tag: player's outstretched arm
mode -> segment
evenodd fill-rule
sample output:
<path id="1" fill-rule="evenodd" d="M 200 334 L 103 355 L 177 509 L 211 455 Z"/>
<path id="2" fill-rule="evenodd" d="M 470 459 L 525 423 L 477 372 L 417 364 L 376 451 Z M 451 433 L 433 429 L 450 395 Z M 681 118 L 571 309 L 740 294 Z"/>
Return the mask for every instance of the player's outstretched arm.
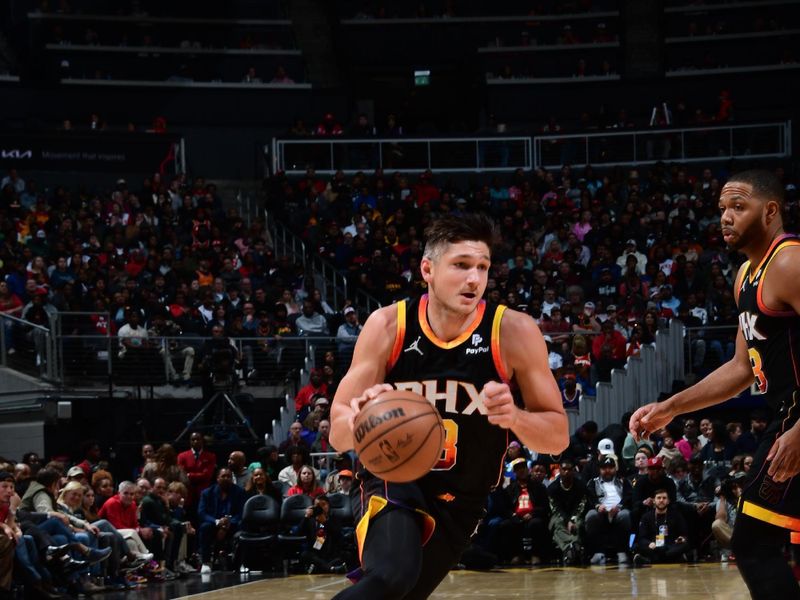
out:
<path id="1" fill-rule="evenodd" d="M 386 365 L 390 357 L 395 338 L 396 318 L 397 309 L 394 305 L 379 309 L 371 314 L 358 337 L 350 367 L 338 386 L 331 408 L 331 427 L 329 439 L 332 446 L 339 452 L 345 452 L 354 448 L 352 424 L 356 411 L 355 406 L 359 407 L 368 400 L 378 395 L 383 388 L 377 386 L 384 381 Z"/>
<path id="2" fill-rule="evenodd" d="M 663 402 L 648 404 L 638 409 L 631 418 L 629 425 L 631 433 L 637 441 L 661 429 L 678 415 L 699 410 L 725 401 L 735 396 L 752 384 L 754 377 L 749 357 L 747 346 L 740 329 L 737 334 L 735 355 L 730 361 L 726 362 L 700 381 Z"/>
<path id="3" fill-rule="evenodd" d="M 508 384 L 489 381 L 484 388 L 485 402 L 490 423 L 512 430 L 526 447 L 541 453 L 559 454 L 569 445 L 568 421 L 564 411 L 559 390 L 548 364 L 548 353 L 542 334 L 532 318 L 516 311 L 506 310 L 501 323 L 501 351 L 508 373 L 519 385 L 525 407 L 521 409 L 515 405 Z"/>

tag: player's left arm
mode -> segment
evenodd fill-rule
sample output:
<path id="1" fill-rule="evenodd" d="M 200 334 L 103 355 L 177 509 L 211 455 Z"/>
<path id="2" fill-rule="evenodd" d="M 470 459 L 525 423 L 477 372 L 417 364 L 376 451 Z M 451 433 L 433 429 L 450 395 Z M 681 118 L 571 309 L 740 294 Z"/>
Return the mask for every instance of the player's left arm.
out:
<path id="1" fill-rule="evenodd" d="M 488 382 L 483 389 L 489 422 L 507 429 L 511 429 L 528 448 L 541 453 L 559 454 L 569 445 L 568 421 L 563 407 L 559 390 L 548 364 L 548 352 L 541 332 L 530 316 L 508 309 L 501 319 L 501 355 L 509 377 L 518 382 L 525 408 L 516 407 L 510 389 L 507 383 Z"/>
<path id="2" fill-rule="evenodd" d="M 796 314 L 800 315 L 800 246 L 790 246 L 780 251 L 774 258 L 769 270 L 770 277 L 762 285 L 769 286 L 764 300 L 768 307 L 784 310 L 792 309 Z M 766 459 L 771 462 L 768 473 L 777 482 L 783 482 L 800 473 L 800 420 L 775 441 Z"/>

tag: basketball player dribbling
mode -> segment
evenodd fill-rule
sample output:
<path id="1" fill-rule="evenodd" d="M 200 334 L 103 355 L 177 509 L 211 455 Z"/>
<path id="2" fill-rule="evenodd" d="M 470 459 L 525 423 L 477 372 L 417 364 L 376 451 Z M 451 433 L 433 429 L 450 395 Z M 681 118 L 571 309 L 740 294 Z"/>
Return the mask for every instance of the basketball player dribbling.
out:
<path id="1" fill-rule="evenodd" d="M 500 481 L 510 431 L 532 450 L 558 455 L 568 445 L 568 425 L 556 383 L 548 367 L 547 350 L 542 336 L 531 316 L 484 302 L 494 231 L 492 221 L 483 215 L 444 216 L 426 229 L 426 245 L 420 269 L 429 291 L 421 299 L 381 308 L 370 316 L 359 336 L 350 369 L 338 387 L 331 410 L 331 443 L 339 452 L 354 448 L 353 419 L 363 404 L 389 388 L 415 391 L 430 399 L 444 419 L 446 435 L 442 457 L 431 472 L 413 483 L 389 483 L 360 468 L 353 493 L 361 569 L 350 577 L 357 583 L 337 595 L 335 599 L 426 599 L 457 562 L 481 520 L 489 490 Z M 516 404 L 511 390 L 520 390 L 522 406 Z"/>
<path id="2" fill-rule="evenodd" d="M 800 598 L 800 589 L 783 555 L 783 548 L 790 539 L 790 532 L 800 532 L 800 465 L 800 355 L 800 239 L 783 231 L 783 189 L 777 177 L 766 171 L 747 171 L 733 176 L 722 189 L 719 204 L 723 237 L 730 248 L 744 253 L 748 259 L 737 273 L 734 291 L 739 313 L 739 326 L 734 357 L 696 384 L 661 403 L 646 405 L 635 412 L 630 421 L 631 432 L 637 439 L 659 430 L 679 414 L 694 411 L 720 403 L 738 394 L 755 382 L 775 415 L 755 455 L 750 479 L 745 483 L 734 528 L 732 547 L 741 574 L 755 600 L 787 600 Z"/>

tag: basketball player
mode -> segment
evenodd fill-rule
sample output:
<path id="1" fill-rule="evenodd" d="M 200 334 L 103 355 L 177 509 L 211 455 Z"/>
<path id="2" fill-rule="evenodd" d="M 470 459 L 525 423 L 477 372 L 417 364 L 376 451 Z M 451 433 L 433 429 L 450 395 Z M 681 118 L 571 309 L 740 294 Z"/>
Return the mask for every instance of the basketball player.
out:
<path id="1" fill-rule="evenodd" d="M 638 439 L 662 428 L 677 415 L 717 404 L 736 395 L 755 382 L 776 416 L 769 426 L 755 455 L 750 480 L 745 484 L 735 525 L 732 543 L 738 566 L 754 600 L 799 599 L 800 591 L 781 549 L 800 528 L 800 454 L 800 428 L 797 424 L 800 398 L 800 239 L 784 232 L 782 219 L 783 191 L 778 178 L 766 171 L 747 171 L 736 175 L 723 187 L 719 203 L 723 237 L 728 246 L 745 254 L 748 259 L 738 271 L 734 292 L 740 314 L 735 356 L 698 383 L 661 403 L 646 405 L 635 412 L 630 421 L 631 433 Z"/>
<path id="2" fill-rule="evenodd" d="M 359 582 L 337 595 L 336 599 L 426 599 L 457 562 L 480 520 L 489 490 L 500 481 L 510 430 L 529 448 L 545 453 L 560 453 L 568 445 L 568 425 L 556 383 L 548 367 L 547 350 L 542 335 L 530 316 L 483 301 L 490 266 L 494 229 L 491 220 L 481 214 L 440 218 L 425 231 L 427 239 L 420 270 L 429 290 L 421 299 L 381 308 L 369 317 L 358 339 L 351 367 L 341 382 L 333 401 L 330 441 L 340 452 L 354 448 L 353 419 L 364 403 L 391 388 L 410 390 L 426 396 L 438 409 L 444 421 L 446 434 L 444 451 L 434 470 L 414 483 L 387 483 L 361 468 L 353 494 L 359 519 L 357 530 L 361 563 Z M 520 390 L 522 407 L 516 404 L 511 390 Z"/>

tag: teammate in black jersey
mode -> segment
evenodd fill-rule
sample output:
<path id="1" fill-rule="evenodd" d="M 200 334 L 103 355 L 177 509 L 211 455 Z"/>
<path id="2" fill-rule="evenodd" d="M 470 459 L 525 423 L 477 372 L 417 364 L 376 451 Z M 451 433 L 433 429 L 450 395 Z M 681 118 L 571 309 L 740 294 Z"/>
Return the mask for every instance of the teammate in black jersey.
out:
<path id="1" fill-rule="evenodd" d="M 559 454 L 568 445 L 568 424 L 556 384 L 548 366 L 547 351 L 542 335 L 530 316 L 483 301 L 489 271 L 494 230 L 491 220 L 481 215 L 441 218 L 426 230 L 426 246 L 420 269 L 429 291 L 422 299 L 381 308 L 369 317 L 358 339 L 351 367 L 339 386 L 332 407 L 331 444 L 341 452 L 353 448 L 352 421 L 363 404 L 388 388 L 409 389 L 425 395 L 438 409 L 446 425 L 445 447 L 440 461 L 428 475 L 410 484 L 390 484 L 361 469 L 352 497 L 360 520 L 357 529 L 362 569 L 357 583 L 337 595 L 336 599 L 426 599 L 457 562 L 481 518 L 488 490 L 500 480 L 510 430 L 529 448 L 545 453 Z M 522 407 L 515 404 L 512 388 L 520 391 Z"/>
<path id="2" fill-rule="evenodd" d="M 755 382 L 775 415 L 755 455 L 750 478 L 745 483 L 733 534 L 732 545 L 739 569 L 754 600 L 787 600 L 800 598 L 800 590 L 783 555 L 783 548 L 790 539 L 797 542 L 800 533 L 800 427 L 797 423 L 800 415 L 800 239 L 783 231 L 783 190 L 778 178 L 766 171 L 747 171 L 733 176 L 722 189 L 719 204 L 723 237 L 728 246 L 745 254 L 748 259 L 739 270 L 734 290 L 739 313 L 739 325 L 735 356 L 698 383 L 661 403 L 646 405 L 635 412 L 630 421 L 631 432 L 637 438 L 659 430 L 677 415 L 717 404 L 736 395 Z"/>

